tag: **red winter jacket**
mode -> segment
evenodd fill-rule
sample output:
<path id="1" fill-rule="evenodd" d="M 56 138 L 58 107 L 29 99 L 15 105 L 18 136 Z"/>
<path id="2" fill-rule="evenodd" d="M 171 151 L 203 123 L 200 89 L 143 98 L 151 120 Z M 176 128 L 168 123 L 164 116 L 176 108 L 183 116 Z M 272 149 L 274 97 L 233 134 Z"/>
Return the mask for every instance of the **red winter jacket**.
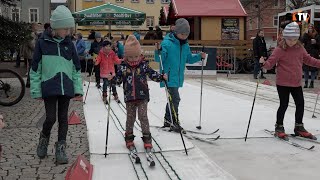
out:
<path id="1" fill-rule="evenodd" d="M 282 86 L 294 87 L 298 87 L 301 86 L 302 72 L 302 67 L 303 63 L 308 65 L 311 66 L 320 68 L 320 61 L 317 59 L 312 57 L 306 52 L 305 48 L 297 45 L 296 45 L 292 47 L 287 47 L 287 49 L 282 49 L 280 46 L 276 47 L 272 54 L 268 59 L 264 65 L 263 68 L 267 69 L 268 70 L 272 68 L 276 63 L 277 65 L 276 84 Z"/>
<path id="2" fill-rule="evenodd" d="M 122 61 L 118 57 L 116 53 L 112 50 L 107 54 L 101 49 L 98 56 L 97 55 L 96 61 L 96 65 L 100 64 L 100 77 L 103 78 L 107 78 L 108 75 L 112 74 L 112 77 L 116 76 L 115 75 L 115 70 L 114 65 L 117 64 L 121 64 Z"/>

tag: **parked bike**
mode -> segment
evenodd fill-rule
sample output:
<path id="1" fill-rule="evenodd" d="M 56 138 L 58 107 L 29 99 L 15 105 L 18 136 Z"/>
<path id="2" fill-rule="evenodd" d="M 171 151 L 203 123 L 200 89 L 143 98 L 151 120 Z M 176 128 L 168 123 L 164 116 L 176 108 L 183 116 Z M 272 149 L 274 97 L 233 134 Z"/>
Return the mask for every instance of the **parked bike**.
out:
<path id="1" fill-rule="evenodd" d="M 25 93 L 25 83 L 22 77 L 16 72 L 12 70 L 6 69 L 0 69 L 0 105 L 7 106 L 11 106 L 18 103 L 23 97 Z"/>

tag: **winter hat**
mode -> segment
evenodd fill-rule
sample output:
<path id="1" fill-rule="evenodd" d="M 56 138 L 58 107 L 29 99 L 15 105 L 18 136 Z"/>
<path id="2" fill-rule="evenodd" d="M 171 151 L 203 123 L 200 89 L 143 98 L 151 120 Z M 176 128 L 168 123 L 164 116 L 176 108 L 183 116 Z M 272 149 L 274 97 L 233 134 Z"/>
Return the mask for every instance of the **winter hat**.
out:
<path id="1" fill-rule="evenodd" d="M 186 19 L 182 18 L 181 18 L 177 20 L 176 19 L 174 30 L 176 33 L 177 34 L 190 34 L 190 27 L 189 23 Z"/>
<path id="2" fill-rule="evenodd" d="M 59 5 L 53 12 L 50 19 L 50 24 L 52 29 L 57 29 L 70 28 L 74 28 L 75 24 L 75 21 L 70 11 L 67 7 L 63 5 Z"/>
<path id="3" fill-rule="evenodd" d="M 127 40 L 126 41 L 124 49 L 124 52 L 125 56 L 140 56 L 142 52 L 141 47 L 139 42 L 134 35 L 129 35 Z"/>
<path id="4" fill-rule="evenodd" d="M 95 32 L 95 38 L 101 38 L 101 33 L 99 32 Z"/>
<path id="5" fill-rule="evenodd" d="M 294 37 L 299 38 L 300 36 L 300 30 L 299 25 L 295 22 L 291 22 L 293 23 L 288 24 L 285 28 L 282 33 L 284 38 L 289 37 Z"/>

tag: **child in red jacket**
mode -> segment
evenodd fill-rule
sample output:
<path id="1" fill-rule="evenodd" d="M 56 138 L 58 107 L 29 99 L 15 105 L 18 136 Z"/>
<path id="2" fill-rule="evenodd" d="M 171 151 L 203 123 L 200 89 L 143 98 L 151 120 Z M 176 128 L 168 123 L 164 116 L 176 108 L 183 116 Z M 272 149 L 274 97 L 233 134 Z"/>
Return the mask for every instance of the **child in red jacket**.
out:
<path id="1" fill-rule="evenodd" d="M 283 121 L 286 110 L 288 106 L 289 100 L 289 95 L 291 94 L 295 102 L 296 107 L 295 120 L 295 126 L 294 131 L 295 135 L 303 137 L 313 139 L 317 138 L 314 136 L 305 129 L 303 124 L 304 104 L 304 100 L 302 88 L 301 83 L 302 71 L 302 67 L 303 63 L 311 66 L 320 68 L 320 61 L 310 56 L 299 41 L 300 31 L 299 25 L 295 22 L 291 22 L 293 23 L 288 24 L 283 31 L 283 38 L 277 47 L 266 62 L 262 57 L 260 60 L 263 68 L 269 70 L 277 63 L 277 72 L 276 79 L 277 89 L 280 101 L 280 106 L 277 112 L 277 121 L 275 125 L 275 135 L 283 139 L 287 139 L 287 135 L 284 130 Z"/>
<path id="2" fill-rule="evenodd" d="M 103 101 L 107 103 L 107 88 L 110 82 L 111 84 L 113 95 L 115 100 L 118 101 L 118 95 L 116 89 L 116 83 L 114 79 L 115 74 L 115 70 L 114 66 L 115 64 L 119 64 L 123 61 L 122 60 L 118 58 L 117 54 L 111 49 L 112 43 L 109 41 L 104 41 L 102 44 L 102 48 L 99 53 L 98 58 L 97 56 L 95 65 L 101 64 L 100 65 L 100 76 L 103 80 Z"/>

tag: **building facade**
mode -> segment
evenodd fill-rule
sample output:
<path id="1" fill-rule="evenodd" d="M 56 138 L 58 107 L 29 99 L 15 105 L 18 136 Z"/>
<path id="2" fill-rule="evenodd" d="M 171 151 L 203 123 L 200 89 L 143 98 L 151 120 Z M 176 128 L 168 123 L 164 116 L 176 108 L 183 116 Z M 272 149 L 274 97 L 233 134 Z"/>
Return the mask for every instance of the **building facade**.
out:
<path id="1" fill-rule="evenodd" d="M 50 6 L 50 0 L 19 0 L 21 1 L 17 1 L 17 6 L 13 7 L 14 6 L 11 7 L 6 5 L 0 4 L 0 15 L 7 17 L 12 20 L 15 21 L 20 21 L 32 23 L 39 23 L 43 24 L 44 23 L 49 22 L 50 16 L 50 10 L 49 12 Z"/>
<path id="2" fill-rule="evenodd" d="M 263 1 L 261 0 L 259 5 L 260 5 L 261 16 L 260 21 L 260 28 L 264 31 L 266 43 L 267 43 L 267 48 L 276 46 L 277 34 L 278 17 L 278 13 L 284 12 L 286 9 L 286 1 L 282 0 L 267 1 Z M 259 20 L 257 12 L 258 7 L 256 3 L 251 3 L 251 4 L 247 6 L 243 6 L 248 14 L 248 16 L 246 20 L 246 39 L 251 39 L 256 36 L 257 32 L 259 29 Z"/>

